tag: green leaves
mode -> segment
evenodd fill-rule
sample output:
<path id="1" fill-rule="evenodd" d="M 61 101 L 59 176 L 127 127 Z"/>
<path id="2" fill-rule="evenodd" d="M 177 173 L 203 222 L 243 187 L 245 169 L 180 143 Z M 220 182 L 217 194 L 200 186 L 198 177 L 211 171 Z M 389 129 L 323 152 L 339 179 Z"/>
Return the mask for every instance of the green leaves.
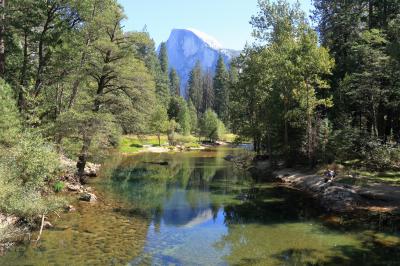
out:
<path id="1" fill-rule="evenodd" d="M 211 109 L 207 109 L 205 113 L 204 112 L 203 117 L 201 121 L 201 135 L 205 137 L 209 140 L 211 141 L 215 141 L 221 138 L 224 133 L 225 135 L 225 128 L 223 124 L 218 118 L 217 114 L 213 111 Z"/>
<path id="2" fill-rule="evenodd" d="M 306 155 L 311 159 L 315 155 L 317 141 L 315 137 L 320 115 L 319 111 L 333 106 L 331 95 L 327 91 L 330 87 L 326 79 L 331 73 L 334 63 L 327 50 L 319 45 L 317 35 L 306 22 L 304 15 L 297 4 L 292 6 L 285 1 L 278 1 L 274 3 L 267 1 L 259 1 L 260 11 L 258 15 L 252 18 L 255 36 L 260 40 L 267 43 L 263 45 L 257 44 L 251 48 L 247 48 L 241 57 L 238 66 L 242 71 L 238 83 L 231 93 L 233 125 L 242 136 L 252 138 L 257 152 L 267 151 L 273 157 L 275 148 L 278 153 L 284 153 L 285 157 L 295 157 L 301 154 Z"/>
<path id="3" fill-rule="evenodd" d="M 10 86 L 3 81 L 5 80 L 0 79 L 0 114 L 1 112 L 0 119 L 0 149 L 2 145 L 9 146 L 13 144 L 17 141 L 16 135 L 22 130 L 20 118 L 16 103 L 12 94 L 13 94 Z"/>

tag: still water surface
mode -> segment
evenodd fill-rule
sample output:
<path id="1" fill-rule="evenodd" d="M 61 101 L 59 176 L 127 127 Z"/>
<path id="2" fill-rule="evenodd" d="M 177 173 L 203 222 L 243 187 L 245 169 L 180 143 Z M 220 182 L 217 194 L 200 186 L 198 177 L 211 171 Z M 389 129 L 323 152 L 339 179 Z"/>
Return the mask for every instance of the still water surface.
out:
<path id="1" fill-rule="evenodd" d="M 0 265 L 400 265 L 400 238 L 395 229 L 385 233 L 367 229 L 368 225 L 350 230 L 341 226 L 330 226 L 321 218 L 323 214 L 313 201 L 298 192 L 272 184 L 255 184 L 247 171 L 239 170 L 222 158 L 226 155 L 242 151 L 223 148 L 208 151 L 172 154 L 143 154 L 130 157 L 114 156 L 104 165 L 101 177 L 93 180 L 91 185 L 96 189 L 101 201 L 94 205 L 76 201 L 78 212 L 64 214 L 57 220 L 55 229 L 45 231 L 40 244 L 19 247 L 0 259 Z M 160 162 L 169 163 L 161 166 Z"/>

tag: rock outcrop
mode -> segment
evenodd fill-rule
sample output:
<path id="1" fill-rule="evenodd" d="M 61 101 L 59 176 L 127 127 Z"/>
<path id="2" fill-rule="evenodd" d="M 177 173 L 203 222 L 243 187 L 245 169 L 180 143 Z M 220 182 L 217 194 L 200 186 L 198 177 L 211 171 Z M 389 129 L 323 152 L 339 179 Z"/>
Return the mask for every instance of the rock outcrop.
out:
<path id="1" fill-rule="evenodd" d="M 181 95 L 185 96 L 186 88 L 190 73 L 197 61 L 200 61 L 202 68 L 205 72 L 209 72 L 214 73 L 218 58 L 220 53 L 224 58 L 225 63 L 229 65 L 232 59 L 240 54 L 241 52 L 230 49 L 224 49 L 222 45 L 214 38 L 204 33 L 194 29 L 173 29 L 166 44 L 169 61 L 169 66 L 176 70 L 181 80 Z"/>

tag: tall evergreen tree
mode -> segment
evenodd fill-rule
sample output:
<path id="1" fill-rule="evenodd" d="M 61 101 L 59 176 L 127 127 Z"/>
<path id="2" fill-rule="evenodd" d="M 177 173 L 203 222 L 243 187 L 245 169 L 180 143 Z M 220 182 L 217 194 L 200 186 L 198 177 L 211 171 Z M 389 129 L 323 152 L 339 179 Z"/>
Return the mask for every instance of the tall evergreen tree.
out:
<path id="1" fill-rule="evenodd" d="M 166 43 L 162 42 L 164 43 L 161 43 L 160 48 L 158 59 L 158 65 L 156 73 L 156 90 L 159 102 L 166 108 L 168 108 L 169 103 L 170 99 L 170 87 L 168 60 L 168 56 L 167 52 Z"/>
<path id="2" fill-rule="evenodd" d="M 194 68 L 193 69 L 190 74 L 188 84 L 188 88 L 187 88 L 189 100 L 191 100 L 195 107 L 198 114 L 200 114 L 203 106 L 203 73 L 201 67 L 201 65 L 199 61 L 197 61 Z"/>
<path id="3" fill-rule="evenodd" d="M 213 109 L 215 104 L 215 97 L 213 81 L 212 73 L 210 72 L 206 72 L 203 76 L 203 102 L 201 111 L 202 113 L 206 111 L 208 109 Z"/>
<path id="4" fill-rule="evenodd" d="M 178 74 L 174 68 L 171 68 L 170 75 L 169 73 L 170 87 L 170 91 L 171 95 L 176 96 L 180 96 L 180 79 Z"/>
<path id="5" fill-rule="evenodd" d="M 159 57 L 160 67 L 161 65 L 161 70 L 163 74 L 168 75 L 169 65 L 168 58 L 167 47 L 165 42 L 162 42 L 160 45 Z"/>
<path id="6" fill-rule="evenodd" d="M 215 96 L 214 109 L 221 120 L 226 124 L 228 123 L 229 117 L 229 74 L 226 68 L 224 60 L 222 54 L 220 54 L 217 63 L 214 80 L 214 86 Z"/>

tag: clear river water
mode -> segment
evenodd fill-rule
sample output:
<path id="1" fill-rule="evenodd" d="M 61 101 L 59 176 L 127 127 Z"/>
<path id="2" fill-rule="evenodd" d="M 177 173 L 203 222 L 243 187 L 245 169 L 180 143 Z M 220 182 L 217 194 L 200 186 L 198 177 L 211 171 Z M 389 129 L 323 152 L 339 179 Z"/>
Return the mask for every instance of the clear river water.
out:
<path id="1" fill-rule="evenodd" d="M 171 154 L 141 154 L 128 157 L 115 155 L 104 164 L 101 177 L 91 180 L 91 185 L 100 199 L 96 204 L 75 201 L 78 211 L 53 217 L 54 228 L 44 231 L 40 243 L 19 246 L 0 258 L 0 265 L 361 265 L 400 265 L 400 233 L 394 229 L 380 232 L 365 224 L 345 226 L 346 222 L 342 217 L 327 217 L 314 201 L 297 191 L 274 184 L 254 183 L 249 173 L 224 160 L 224 155 L 243 151 L 226 148 L 218 148 L 206 151 Z"/>

